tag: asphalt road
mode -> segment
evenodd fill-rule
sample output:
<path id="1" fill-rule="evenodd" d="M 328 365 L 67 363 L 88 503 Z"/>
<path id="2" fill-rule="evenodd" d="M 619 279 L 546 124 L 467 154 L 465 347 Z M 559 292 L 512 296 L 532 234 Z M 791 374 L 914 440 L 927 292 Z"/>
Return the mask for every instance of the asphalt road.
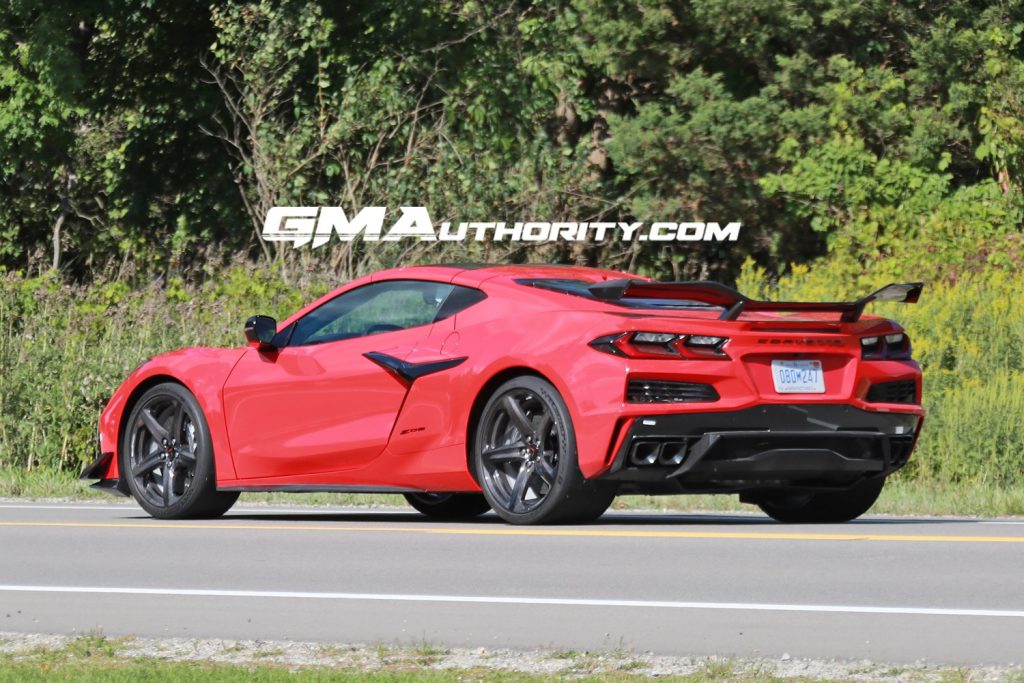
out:
<path id="1" fill-rule="evenodd" d="M 1024 521 L 866 518 L 853 524 L 809 527 L 777 524 L 759 516 L 608 513 L 598 524 L 581 527 L 516 528 L 488 516 L 473 524 L 434 523 L 415 513 L 240 507 L 219 521 L 165 522 L 149 519 L 134 505 L 37 504 L 0 504 L 0 632 L 68 633 L 98 628 L 108 635 L 283 639 L 373 644 L 423 643 L 453 646 L 577 649 L 628 649 L 666 654 L 863 659 L 892 663 L 1004 664 L 1024 662 Z"/>

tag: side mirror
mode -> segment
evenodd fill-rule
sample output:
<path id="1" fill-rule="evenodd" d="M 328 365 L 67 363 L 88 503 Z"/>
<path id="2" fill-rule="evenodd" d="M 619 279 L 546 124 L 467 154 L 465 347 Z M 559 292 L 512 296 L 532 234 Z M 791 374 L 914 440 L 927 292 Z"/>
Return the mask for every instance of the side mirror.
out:
<path id="1" fill-rule="evenodd" d="M 257 315 L 251 317 L 246 321 L 244 331 L 246 339 L 251 345 L 255 345 L 261 347 L 270 347 L 277 332 L 277 322 L 269 316 Z"/>

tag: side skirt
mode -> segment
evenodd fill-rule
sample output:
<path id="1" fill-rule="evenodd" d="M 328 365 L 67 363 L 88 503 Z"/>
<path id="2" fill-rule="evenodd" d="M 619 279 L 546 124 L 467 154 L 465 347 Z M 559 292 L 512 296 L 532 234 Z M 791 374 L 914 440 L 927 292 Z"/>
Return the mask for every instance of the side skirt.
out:
<path id="1" fill-rule="evenodd" d="M 262 492 L 315 493 L 325 492 L 330 493 L 355 493 L 364 494 L 368 493 L 383 494 L 424 493 L 422 489 L 398 487 L 363 485 L 336 485 L 298 484 L 290 485 L 283 484 L 279 485 L 253 485 L 231 486 L 218 486 L 217 491 Z"/>

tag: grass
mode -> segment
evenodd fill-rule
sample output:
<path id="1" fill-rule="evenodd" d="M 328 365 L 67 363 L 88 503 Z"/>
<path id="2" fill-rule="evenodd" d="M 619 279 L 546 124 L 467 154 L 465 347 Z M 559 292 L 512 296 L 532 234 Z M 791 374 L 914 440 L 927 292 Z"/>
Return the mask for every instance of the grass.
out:
<path id="1" fill-rule="evenodd" d="M 283 667 L 234 665 L 203 663 L 168 662 L 156 659 L 138 659 L 125 662 L 62 662 L 51 665 L 47 664 L 18 662 L 0 663 L 0 682 L 15 681 L 22 683 L 61 681 L 75 681 L 79 683 L 195 683 L 211 681 L 222 683 L 274 683 L 278 681 L 297 683 L 332 681 L 339 682 L 386 682 L 390 683 L 448 681 L 452 680 L 450 671 L 394 671 L 368 672 L 356 670 L 334 670 L 312 669 L 293 671 Z M 530 681 L 543 679 L 520 675 L 495 674 L 483 676 L 473 676 L 474 680 Z"/>
<path id="2" fill-rule="evenodd" d="M 209 681 L 228 683 L 274 683 L 285 680 L 290 683 L 335 682 L 428 683 L 453 680 L 530 682 L 557 679 L 552 676 L 476 667 L 463 669 L 431 668 L 449 651 L 426 643 L 411 647 L 379 647 L 376 665 L 359 666 L 352 663 L 285 665 L 267 661 L 270 657 L 251 652 L 252 660 L 242 663 L 221 663 L 208 660 L 177 661 L 155 656 L 126 655 L 123 650 L 131 641 L 127 639 L 109 639 L 98 633 L 87 633 L 57 648 L 40 647 L 27 651 L 0 653 L 0 683 L 15 682 L 24 683 L 61 681 L 119 683 L 197 683 Z M 667 681 L 689 682 L 738 680 L 760 682 L 782 680 L 768 675 L 737 673 L 730 667 L 718 667 L 691 675 L 659 677 Z M 588 681 L 612 681 L 628 683 L 647 679 L 631 672 L 643 667 L 643 662 L 630 660 L 625 668 L 577 670 L 574 679 Z"/>
<path id="3" fill-rule="evenodd" d="M 437 663 L 444 656 L 450 653 L 449 649 L 438 647 L 424 641 L 412 649 L 412 654 L 416 663 L 422 665 L 431 665 Z"/>
<path id="4" fill-rule="evenodd" d="M 898 676 L 905 680 L 935 683 L 975 680 L 979 675 L 986 680 L 1024 683 L 1024 673 L 1019 669 L 972 669 L 913 667 L 898 669 L 870 665 L 864 666 L 835 665 L 830 676 L 784 675 L 776 666 L 777 660 L 735 660 L 728 658 L 680 658 L 670 665 L 677 673 L 664 670 L 665 664 L 623 651 L 602 652 L 543 651 L 518 654 L 500 651 L 467 657 L 465 651 L 446 663 L 450 650 L 425 642 L 408 646 L 380 645 L 376 647 L 325 645 L 308 649 L 309 644 L 297 644 L 298 652 L 277 654 L 279 643 L 223 643 L 218 651 L 216 641 L 171 642 L 125 638 L 111 639 L 96 630 L 72 639 L 49 640 L 47 645 L 0 648 L 0 683 L 61 681 L 119 683 L 198 683 L 208 681 L 274 683 L 284 680 L 293 683 L 366 681 L 370 683 L 431 683 L 435 681 L 461 681 L 530 683 L 553 680 L 570 680 L 630 683 L 656 678 L 677 683 L 717 683 L 728 680 L 749 683 L 844 681 L 859 679 L 883 680 Z M 492 666 L 488 660 L 504 653 L 505 663 Z"/>
<path id="5" fill-rule="evenodd" d="M 22 497 L 32 499 L 53 499 L 66 498 L 79 500 L 109 498 L 109 494 L 90 489 L 87 482 L 79 480 L 70 473 L 49 469 L 24 470 L 25 469 L 0 469 L 0 497 L 15 498 Z"/>
<path id="6" fill-rule="evenodd" d="M 241 342 L 240 321 L 255 309 L 280 316 L 322 292 L 327 282 L 313 282 L 291 289 L 260 272 L 241 267 L 227 270 L 201 286 L 172 285 L 131 290 L 123 283 L 98 283 L 88 287 L 67 285 L 52 277 L 29 279 L 10 274 L 0 276 L 0 496 L 81 499 L 93 495 L 72 476 L 94 457 L 96 422 L 100 409 L 119 381 L 143 360 L 159 352 L 198 344 L 237 345 Z M 976 276 L 932 287 L 917 306 L 879 307 L 879 313 L 896 315 L 909 331 L 925 377 L 924 402 L 929 416 L 913 458 L 874 510 L 889 514 L 1024 515 L 1024 473 L 1020 461 L 1024 434 L 1024 308 L 1011 306 L 1024 284 L 1024 272 L 990 269 Z M 745 281 L 747 291 L 781 297 L 834 300 L 839 279 L 825 266 L 786 277 L 777 290 L 760 292 L 772 282 Z M 699 497 L 623 498 L 615 504 L 620 508 L 727 512 L 742 509 L 734 496 Z M 264 494 L 244 496 L 244 501 L 318 505 L 356 504 L 360 505 L 403 504 L 399 498 L 315 494 L 303 497 Z"/>
<path id="7" fill-rule="evenodd" d="M 463 670 L 443 670 L 379 671 L 307 669 L 295 671 L 281 667 L 169 662 L 152 659 L 117 663 L 64 663 L 51 666 L 22 663 L 0 664 L 0 682 L 15 681 L 22 683 L 61 681 L 75 681 L 79 683 L 195 683 L 213 681 L 220 683 L 275 683 L 282 680 L 291 683 L 333 682 L 344 683 L 425 683 L 470 680 L 484 683 L 502 681 L 530 683 L 537 681 L 560 680 L 560 677 L 475 669 Z M 760 675 L 715 677 L 702 673 L 688 676 L 665 676 L 658 680 L 687 682 L 720 681 L 749 681 L 753 683 L 786 680 L 810 680 L 806 679 L 784 679 Z M 645 681 L 647 677 L 622 672 L 572 677 L 581 681 Z"/>
<path id="8" fill-rule="evenodd" d="M 1024 485 L 1008 486 L 989 486 L 979 483 L 959 485 L 926 483 L 897 476 L 888 482 L 881 497 L 872 510 L 872 514 L 972 516 L 985 517 L 1024 516 Z M 0 469 L 0 497 L 32 499 L 54 499 L 110 501 L 115 499 L 108 494 L 94 490 L 71 474 L 42 469 L 28 471 Z M 736 495 L 681 495 L 677 496 L 622 496 L 615 500 L 613 510 L 649 510 L 671 512 L 757 512 L 757 507 L 740 503 Z M 300 506 L 388 506 L 407 507 L 399 495 L 314 493 L 307 494 L 269 493 L 246 493 L 240 498 L 243 504 L 280 504 Z"/>

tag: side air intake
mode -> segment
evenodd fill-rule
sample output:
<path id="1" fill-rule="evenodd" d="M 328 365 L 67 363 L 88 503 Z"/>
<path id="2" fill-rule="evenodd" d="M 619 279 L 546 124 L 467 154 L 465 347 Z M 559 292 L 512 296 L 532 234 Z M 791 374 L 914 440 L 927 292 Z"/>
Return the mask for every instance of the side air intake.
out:
<path id="1" fill-rule="evenodd" d="M 633 379 L 628 382 L 627 391 L 627 402 L 634 403 L 672 403 L 711 402 L 719 400 L 719 395 L 712 385 L 701 383 L 660 380 Z"/>
<path id="2" fill-rule="evenodd" d="M 873 403 L 917 404 L 916 384 L 914 380 L 898 380 L 873 384 L 869 389 L 866 400 Z"/>

